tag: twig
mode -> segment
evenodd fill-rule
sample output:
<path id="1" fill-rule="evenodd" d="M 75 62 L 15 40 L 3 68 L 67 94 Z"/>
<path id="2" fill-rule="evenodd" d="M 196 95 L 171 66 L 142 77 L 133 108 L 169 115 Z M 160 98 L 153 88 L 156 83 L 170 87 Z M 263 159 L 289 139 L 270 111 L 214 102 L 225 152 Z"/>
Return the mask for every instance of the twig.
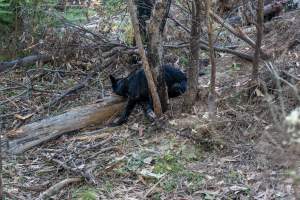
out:
<path id="1" fill-rule="evenodd" d="M 0 115 L 0 119 L 8 117 L 13 116 L 16 114 L 18 114 L 29 110 L 30 109 L 25 109 L 25 110 L 14 112 L 6 114 Z"/>
<path id="2" fill-rule="evenodd" d="M 21 200 L 25 200 L 25 198 L 19 197 L 6 191 L 3 191 L 3 194 L 11 199 Z"/>
<path id="3" fill-rule="evenodd" d="M 47 103 L 43 105 L 38 108 L 37 108 L 36 112 L 38 112 L 44 109 L 46 109 L 51 106 L 55 104 L 66 96 L 79 90 L 85 87 L 90 80 L 97 72 L 97 70 L 95 70 L 86 77 L 86 79 L 74 86 L 69 89 L 59 96 L 55 98 L 54 98 Z"/>
<path id="4" fill-rule="evenodd" d="M 144 199 L 146 199 L 149 194 L 164 180 L 166 176 L 162 176 L 164 177 L 161 177 L 159 181 L 152 186 L 146 193 L 144 196 Z"/>
<path id="5" fill-rule="evenodd" d="M 19 97 L 23 95 L 28 92 L 28 90 L 24 90 L 24 91 L 17 95 L 7 99 L 7 100 L 0 102 L 0 105 L 2 105 L 13 100 L 14 99 Z"/>
<path id="6" fill-rule="evenodd" d="M 38 199 L 40 200 L 47 199 L 56 194 L 61 190 L 68 185 L 72 183 L 77 183 L 82 181 L 82 178 L 68 178 L 52 186 L 48 189 L 42 193 L 40 195 Z"/>
<path id="7" fill-rule="evenodd" d="M 88 158 L 91 160 L 92 160 L 99 155 L 109 151 L 118 150 L 119 150 L 119 148 L 114 146 L 112 147 L 110 147 L 104 148 L 97 152 L 93 155 Z"/>
<path id="8" fill-rule="evenodd" d="M 40 185 L 32 186 L 25 186 L 21 185 L 13 184 L 13 186 L 21 189 L 21 190 L 28 191 L 40 192 L 44 191 L 49 185 L 49 183 L 47 180 L 47 182 Z"/>
<path id="9" fill-rule="evenodd" d="M 92 145 L 84 149 L 80 152 L 77 154 L 82 155 L 83 155 L 83 152 L 84 154 L 87 150 L 88 151 L 92 149 L 95 149 L 101 146 L 102 146 L 107 143 L 111 141 L 112 139 L 112 137 L 107 138 L 106 140 L 102 141 L 101 142 L 94 145 Z M 72 158 L 70 158 L 70 159 L 65 162 L 69 162 Z"/>
<path id="10" fill-rule="evenodd" d="M 237 37 L 241 39 L 247 43 L 253 48 L 255 49 L 256 47 L 256 43 L 249 37 L 240 29 L 239 28 L 237 32 L 231 25 L 226 22 L 220 17 L 216 14 L 211 11 L 210 14 L 211 17 L 217 22 L 223 26 L 230 32 Z M 267 57 L 269 56 L 260 49 L 259 50 L 259 51 L 263 59 L 269 58 Z"/>
<path id="11" fill-rule="evenodd" d="M 66 170 L 72 172 L 76 174 L 80 174 L 88 183 L 96 184 L 96 181 L 92 174 L 91 174 L 87 172 L 77 168 L 78 167 L 74 168 L 73 168 L 69 166 L 63 162 L 57 159 L 55 159 L 46 155 L 47 154 L 42 154 L 45 158 L 57 164 Z"/>

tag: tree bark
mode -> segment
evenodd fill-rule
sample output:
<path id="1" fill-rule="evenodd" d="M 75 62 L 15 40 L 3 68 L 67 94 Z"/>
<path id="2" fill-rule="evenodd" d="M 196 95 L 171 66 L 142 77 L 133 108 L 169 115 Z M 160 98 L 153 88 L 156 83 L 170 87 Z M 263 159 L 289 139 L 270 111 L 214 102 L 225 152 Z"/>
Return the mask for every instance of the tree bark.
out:
<path id="1" fill-rule="evenodd" d="M 253 65 L 252 77 L 253 81 L 256 81 L 258 79 L 259 65 L 260 56 L 263 31 L 264 10 L 264 0 L 258 0 L 257 13 L 257 22 L 256 29 L 257 27 L 256 44 L 255 52 L 254 56 Z"/>
<path id="2" fill-rule="evenodd" d="M 163 113 L 168 109 L 168 100 L 167 87 L 164 78 L 164 69 L 162 66 L 162 59 L 163 53 L 162 38 L 164 29 L 169 11 L 170 10 L 171 0 L 162 0 L 160 1 L 156 1 L 151 17 L 149 25 L 147 29 L 148 31 L 148 45 L 147 43 L 148 50 L 147 55 L 154 80 L 157 80 L 156 83 L 157 88 L 160 99 Z"/>
<path id="3" fill-rule="evenodd" d="M 134 4 L 133 5 L 133 0 L 128 0 L 128 7 L 131 17 L 132 24 L 134 29 L 135 38 L 139 51 L 139 53 L 142 59 L 143 66 L 147 80 L 149 89 L 150 89 L 151 94 L 153 102 L 154 111 L 157 116 L 161 116 L 162 112 L 161 104 L 160 101 L 155 82 L 154 83 L 155 78 L 152 74 L 151 70 L 143 45 L 140 32 L 139 27 L 138 21 L 136 13 L 136 8 Z"/>
<path id="4" fill-rule="evenodd" d="M 8 142 L 8 152 L 16 154 L 19 154 L 33 147 L 56 138 L 60 136 L 65 133 L 80 129 L 91 125 L 102 124 L 111 118 L 115 115 L 121 112 L 125 104 L 125 100 L 120 97 L 113 97 L 104 100 L 103 102 L 79 107 L 68 111 L 60 115 L 41 120 L 30 124 L 25 125 L 16 130 L 13 130 L 5 134 L 7 138 Z"/>
<path id="5" fill-rule="evenodd" d="M 216 96 L 215 88 L 216 76 L 216 71 L 215 56 L 213 40 L 213 34 L 212 19 L 210 14 L 208 13 L 211 13 L 211 0 L 207 0 L 206 3 L 206 14 L 207 20 L 208 38 L 208 42 L 210 59 L 211 67 L 211 76 L 210 87 L 210 91 L 208 99 L 208 106 L 209 114 L 211 119 L 214 119 L 216 110 L 216 102 L 215 104 Z"/>
<path id="6" fill-rule="evenodd" d="M 188 88 L 186 93 L 184 99 L 183 111 L 190 112 L 192 112 L 192 107 L 195 103 L 197 94 L 198 87 L 199 61 L 200 45 L 198 41 L 200 37 L 201 27 L 199 23 L 200 23 L 201 17 L 201 1 L 199 0 L 194 0 L 192 3 L 192 22 L 190 38 L 190 51 L 189 66 L 187 70 L 188 80 Z"/>

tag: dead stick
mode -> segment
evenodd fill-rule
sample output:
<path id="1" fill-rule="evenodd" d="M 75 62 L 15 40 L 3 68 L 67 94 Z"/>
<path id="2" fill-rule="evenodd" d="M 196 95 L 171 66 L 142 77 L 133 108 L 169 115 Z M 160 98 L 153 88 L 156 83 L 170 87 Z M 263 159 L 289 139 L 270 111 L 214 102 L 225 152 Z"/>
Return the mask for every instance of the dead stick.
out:
<path id="1" fill-rule="evenodd" d="M 144 199 L 146 199 L 149 194 L 151 194 L 152 191 L 164 180 L 166 176 L 162 176 L 164 177 L 160 177 L 162 178 L 156 183 L 148 190 L 144 196 Z"/>
<path id="2" fill-rule="evenodd" d="M 23 66 L 31 65 L 38 61 L 45 62 L 47 62 L 51 60 L 52 58 L 50 56 L 46 55 L 30 55 L 32 56 L 23 57 L 25 58 L 20 58 L 16 60 L 4 62 L 0 62 L 0 73 L 5 71 L 9 69 L 16 68 Z"/>
<path id="3" fill-rule="evenodd" d="M 22 200 L 26 200 L 24 198 L 20 197 L 17 196 L 6 191 L 3 191 L 3 194 L 7 197 L 11 199 Z"/>
<path id="4" fill-rule="evenodd" d="M 239 28 L 237 32 L 231 25 L 226 22 L 219 16 L 218 15 L 211 11 L 210 14 L 210 15 L 213 19 L 224 27 L 230 32 L 237 37 L 241 39 L 247 43 L 253 48 L 255 49 L 256 47 L 256 43 L 250 38 L 240 29 Z M 260 49 L 260 54 L 261 54 L 263 59 L 267 59 L 268 57 L 269 56 Z"/>
<path id="5" fill-rule="evenodd" d="M 40 110 L 46 109 L 51 106 L 55 104 L 66 96 L 81 89 L 85 87 L 90 79 L 96 74 L 96 72 L 92 72 L 94 73 L 89 74 L 85 80 L 72 87 L 66 91 L 61 95 L 51 100 L 47 103 L 39 107 L 36 111 L 37 112 L 42 111 Z"/>
<path id="6" fill-rule="evenodd" d="M 68 185 L 72 183 L 77 183 L 82 181 L 82 178 L 68 178 L 52 186 L 41 194 L 38 199 L 43 200 L 43 199 L 47 199 L 56 194 L 61 190 Z"/>
<path id="7" fill-rule="evenodd" d="M 61 161 L 57 159 L 51 158 L 50 156 L 50 158 L 45 154 L 43 154 L 44 157 L 49 160 L 57 164 L 66 170 L 72 172 L 76 174 L 80 174 L 88 183 L 96 184 L 96 182 L 94 178 L 90 173 L 83 171 L 77 168 L 73 168 L 69 166 Z"/>
<path id="8" fill-rule="evenodd" d="M 256 46 L 254 41 L 246 35 L 241 35 L 239 32 L 235 31 L 234 27 L 233 27 L 222 19 L 222 18 L 213 12 L 211 10 L 210 15 L 216 22 L 220 24 L 233 34 L 237 37 L 243 40 L 247 43 L 252 47 L 255 48 L 255 46 Z"/>

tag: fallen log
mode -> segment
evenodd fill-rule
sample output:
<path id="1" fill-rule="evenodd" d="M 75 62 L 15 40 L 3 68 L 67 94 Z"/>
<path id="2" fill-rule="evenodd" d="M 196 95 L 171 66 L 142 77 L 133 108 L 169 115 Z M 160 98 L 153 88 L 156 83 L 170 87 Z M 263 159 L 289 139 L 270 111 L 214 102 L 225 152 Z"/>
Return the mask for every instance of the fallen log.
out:
<path id="1" fill-rule="evenodd" d="M 7 70 L 11 68 L 18 68 L 18 67 L 31 65 L 38 61 L 43 62 L 47 62 L 51 60 L 51 57 L 47 55 L 32 55 L 30 56 L 26 56 L 28 57 L 21 58 L 11 61 L 4 62 L 0 62 L 0 73 Z"/>
<path id="2" fill-rule="evenodd" d="M 23 126 L 17 129 L 4 134 L 7 140 L 7 152 L 14 154 L 19 154 L 33 147 L 56 138 L 62 135 L 62 134 L 81 129 L 88 126 L 102 124 L 104 123 L 120 112 L 124 106 L 125 100 L 120 97 L 114 96 L 103 100 L 102 102 L 84 106 L 78 107 L 70 110 L 60 115 L 48 118 L 29 124 Z"/>

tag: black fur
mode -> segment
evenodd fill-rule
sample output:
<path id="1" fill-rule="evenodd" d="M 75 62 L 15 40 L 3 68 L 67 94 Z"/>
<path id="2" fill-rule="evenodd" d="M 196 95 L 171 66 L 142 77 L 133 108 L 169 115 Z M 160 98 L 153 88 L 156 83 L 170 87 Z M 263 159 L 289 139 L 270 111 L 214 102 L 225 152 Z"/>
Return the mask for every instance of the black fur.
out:
<path id="1" fill-rule="evenodd" d="M 146 116 L 149 120 L 153 120 L 153 116 L 150 115 L 153 114 L 153 106 L 151 97 L 148 88 L 147 80 L 143 69 L 139 69 L 134 72 L 127 77 L 121 79 L 117 79 L 110 74 L 110 78 L 112 85 L 113 92 L 128 99 L 126 107 L 124 111 L 121 115 L 118 121 L 114 125 L 120 125 L 126 122 L 129 116 L 134 108 L 136 104 L 140 104 L 143 108 L 144 112 Z M 170 98 L 173 98 L 183 94 L 187 88 L 187 79 L 184 73 L 178 69 L 170 65 L 163 65 L 165 73 L 164 76 L 168 90 L 168 94 Z"/>

